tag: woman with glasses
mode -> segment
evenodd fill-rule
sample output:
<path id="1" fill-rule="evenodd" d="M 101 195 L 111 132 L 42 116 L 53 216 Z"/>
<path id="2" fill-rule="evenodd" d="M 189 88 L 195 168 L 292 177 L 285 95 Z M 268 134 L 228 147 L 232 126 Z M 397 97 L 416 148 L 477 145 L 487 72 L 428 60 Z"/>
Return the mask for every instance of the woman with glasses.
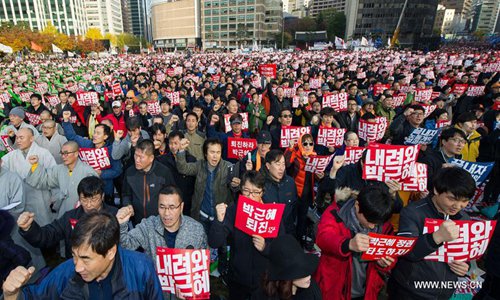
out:
<path id="1" fill-rule="evenodd" d="M 229 237 L 230 251 L 229 282 L 227 282 L 229 289 L 229 300 L 240 300 L 249 299 L 259 286 L 268 262 L 267 255 L 270 240 L 257 235 L 250 236 L 234 227 L 236 216 L 236 207 L 235 203 L 228 207 L 223 203 L 216 206 L 217 213 L 217 217 L 212 224 L 209 232 L 208 239 L 209 245 L 213 248 L 217 248 L 223 245 Z M 262 198 L 264 191 L 265 179 L 261 173 L 254 171 L 247 171 L 242 177 L 240 187 L 241 195 L 242 195 L 254 201 L 262 203 Z M 284 227 L 280 226 L 279 235 L 284 233 Z"/>
<path id="2" fill-rule="evenodd" d="M 320 180 L 324 177 L 323 173 L 317 175 L 305 170 L 307 157 L 315 155 L 314 148 L 314 140 L 312 134 L 305 134 L 300 137 L 298 144 L 290 143 L 290 147 L 285 152 L 285 158 L 287 169 L 287 173 L 294 178 L 296 184 L 299 201 L 297 208 L 297 236 L 304 246 L 312 246 L 312 244 L 307 244 L 306 232 L 307 224 L 307 213 L 310 206 L 312 206 L 314 197 L 314 189 L 315 177 Z"/>

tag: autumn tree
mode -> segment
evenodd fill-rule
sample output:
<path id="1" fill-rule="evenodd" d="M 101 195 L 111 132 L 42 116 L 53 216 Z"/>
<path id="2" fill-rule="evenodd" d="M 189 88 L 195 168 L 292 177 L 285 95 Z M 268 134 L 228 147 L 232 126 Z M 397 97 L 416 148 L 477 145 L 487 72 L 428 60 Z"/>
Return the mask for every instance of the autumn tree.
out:
<path id="1" fill-rule="evenodd" d="M 99 28 L 94 27 L 90 27 L 87 32 L 85 36 L 86 39 L 97 40 L 101 40 L 104 38 Z"/>

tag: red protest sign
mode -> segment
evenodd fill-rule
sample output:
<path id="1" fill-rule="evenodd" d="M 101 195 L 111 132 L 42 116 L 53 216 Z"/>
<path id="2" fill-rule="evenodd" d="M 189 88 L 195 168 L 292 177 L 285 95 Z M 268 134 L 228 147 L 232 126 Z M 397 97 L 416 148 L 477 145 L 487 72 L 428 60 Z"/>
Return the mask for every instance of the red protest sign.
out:
<path id="1" fill-rule="evenodd" d="M 246 113 L 239 113 L 242 118 L 243 122 L 242 123 L 242 130 L 247 132 L 249 124 L 248 121 L 248 113 L 244 112 Z M 224 117 L 224 121 L 226 133 L 232 130 L 230 123 L 230 117 L 233 115 L 231 114 L 225 114 Z"/>
<path id="2" fill-rule="evenodd" d="M 156 80 L 161 83 L 165 81 L 166 79 L 166 75 L 163 73 L 157 73 L 156 76 Z"/>
<path id="3" fill-rule="evenodd" d="M 296 144 L 302 135 L 307 133 L 311 134 L 311 127 L 287 126 L 282 126 L 281 128 L 280 145 L 281 148 L 285 148 L 290 146 L 290 141 L 293 141 L 294 144 Z"/>
<path id="4" fill-rule="evenodd" d="M 438 120 L 436 123 L 436 127 L 437 129 L 445 127 L 451 126 L 451 120 Z"/>
<path id="5" fill-rule="evenodd" d="M 179 105 L 180 95 L 181 94 L 177 91 L 175 92 L 167 92 L 165 93 L 167 98 L 170 99 L 171 103 L 172 106 Z"/>
<path id="6" fill-rule="evenodd" d="M 330 162 L 334 155 L 329 155 L 331 156 L 308 156 L 306 159 L 305 171 L 308 172 L 315 173 L 319 174 L 324 172 L 327 166 Z"/>
<path id="7" fill-rule="evenodd" d="M 468 84 L 454 84 L 452 88 L 452 92 L 458 96 L 459 96 L 463 95 L 466 91 L 468 87 Z"/>
<path id="8" fill-rule="evenodd" d="M 158 101 L 148 101 L 147 103 L 146 101 L 147 107 L 147 112 L 154 116 L 157 115 L 159 115 L 161 111 L 160 105 Z"/>
<path id="9" fill-rule="evenodd" d="M 79 156 L 82 161 L 86 163 L 94 169 L 97 170 L 102 170 L 110 168 L 111 166 L 108 150 L 107 148 L 79 148 Z"/>
<path id="10" fill-rule="evenodd" d="M 376 260 L 387 257 L 397 257 L 402 256 L 406 254 L 411 251 L 415 244 L 417 239 L 415 238 L 409 238 L 397 236 L 386 235 L 369 232 L 368 236 L 370 237 L 369 242 L 369 247 L 367 251 L 362 254 L 361 259 L 367 261 Z"/>
<path id="11" fill-rule="evenodd" d="M 426 102 L 430 101 L 432 96 L 433 90 L 431 89 L 416 89 L 415 94 L 415 101 L 420 102 Z"/>
<path id="12" fill-rule="evenodd" d="M 321 88 L 322 81 L 321 83 L 321 78 L 311 78 L 309 81 L 310 90 L 311 89 L 317 89 Z"/>
<path id="13" fill-rule="evenodd" d="M 414 171 L 412 175 L 404 181 L 403 180 L 401 191 L 414 191 L 427 192 L 427 178 L 428 180 L 427 164 L 423 163 L 418 163 L 418 161 L 415 165 Z"/>
<path id="14" fill-rule="evenodd" d="M 298 108 L 300 104 L 301 98 L 300 96 L 296 95 L 294 97 L 293 95 L 292 102 L 292 107 L 294 108 Z"/>
<path id="15" fill-rule="evenodd" d="M 23 103 L 24 102 L 30 102 L 30 98 L 32 93 L 28 92 L 20 92 L 19 95 Z"/>
<path id="16" fill-rule="evenodd" d="M 373 93 L 374 97 L 376 97 L 381 94 L 382 94 L 384 90 L 389 89 L 390 89 L 391 85 L 389 84 L 375 84 L 373 87 Z"/>
<path id="17" fill-rule="evenodd" d="M 375 180 L 383 182 L 390 180 L 395 180 L 399 182 L 404 181 L 413 174 L 416 160 L 419 150 L 419 145 L 409 146 L 388 145 L 382 144 L 371 144 L 367 149 L 367 153 L 365 161 L 363 165 L 363 179 L 370 180 Z"/>
<path id="18" fill-rule="evenodd" d="M 340 93 L 329 93 L 325 95 L 323 95 L 323 107 L 333 107 L 336 112 L 347 111 L 347 104 L 348 94 L 344 92 Z"/>
<path id="19" fill-rule="evenodd" d="M 112 90 L 115 97 L 121 95 L 122 95 L 123 92 L 119 82 L 115 83 L 114 83 L 112 87 Z"/>
<path id="20" fill-rule="evenodd" d="M 5 148 L 8 152 L 10 152 L 14 150 L 10 145 L 8 142 L 9 136 L 7 135 L 2 135 L 1 137 L 0 135 L 0 139 Z"/>
<path id="21" fill-rule="evenodd" d="M 484 221 L 462 220 L 454 220 L 455 224 L 459 227 L 459 238 L 450 242 L 446 242 L 437 250 L 423 259 L 448 263 L 454 261 L 469 261 L 480 258 L 486 250 L 496 225 L 496 221 Z M 444 221 L 440 219 L 432 219 L 426 218 L 424 225 L 423 234 L 436 232 Z"/>
<path id="22" fill-rule="evenodd" d="M 439 80 L 437 85 L 442 88 L 443 87 L 448 84 L 449 80 L 450 79 L 442 79 L 444 78 L 440 79 Z"/>
<path id="23" fill-rule="evenodd" d="M 330 147 L 338 147 L 342 146 L 346 129 L 342 128 L 337 128 L 320 126 L 318 132 L 316 143 L 323 146 Z"/>
<path id="24" fill-rule="evenodd" d="M 276 64 L 261 64 L 260 66 L 259 64 L 258 70 L 259 74 L 263 77 L 267 77 L 276 78 L 276 68 L 277 70 Z"/>
<path id="25" fill-rule="evenodd" d="M 28 119 L 30 124 L 34 126 L 41 124 L 41 122 L 40 115 L 30 113 L 26 112 L 25 114 Z"/>
<path id="26" fill-rule="evenodd" d="M 255 201 L 240 195 L 238 200 L 235 224 L 235 227 L 240 230 L 249 235 L 259 235 L 265 238 L 275 238 L 278 234 L 281 220 L 285 206 L 285 204 L 266 204 Z"/>
<path id="27" fill-rule="evenodd" d="M 170 77 L 174 77 L 175 73 L 175 72 L 174 68 L 168 68 L 167 71 L 166 70 L 168 76 Z"/>
<path id="28" fill-rule="evenodd" d="M 229 158 L 238 159 L 245 156 L 249 152 L 257 148 L 257 141 L 254 139 L 240 138 L 228 137 L 227 144 L 228 149 L 227 153 L 227 157 Z"/>
<path id="29" fill-rule="evenodd" d="M 404 93 L 400 93 L 398 94 L 394 94 L 393 97 L 393 108 L 402 107 L 406 99 L 407 95 Z"/>
<path id="30" fill-rule="evenodd" d="M 437 107 L 437 105 L 433 104 L 420 104 L 424 109 L 425 110 L 424 114 L 424 118 L 427 118 Z"/>
<path id="31" fill-rule="evenodd" d="M 472 97 L 474 97 L 484 95 L 485 86 L 482 86 L 470 85 L 467 90 L 466 95 Z"/>
<path id="32" fill-rule="evenodd" d="M 359 122 L 358 133 L 358 137 L 366 141 L 375 142 L 379 141 L 383 138 L 388 125 L 386 117 L 377 117 L 374 122 L 369 122 L 360 118 Z"/>
<path id="33" fill-rule="evenodd" d="M 77 97 L 77 101 L 80 106 L 90 106 L 94 104 L 98 104 L 99 100 L 99 96 L 98 93 L 93 91 L 85 92 L 84 92 L 81 91 L 76 93 Z"/>
<path id="34" fill-rule="evenodd" d="M 9 103 L 10 101 L 10 97 L 8 93 L 4 93 L 0 94 L 0 102 L 5 103 Z"/>
<path id="35" fill-rule="evenodd" d="M 53 107 L 54 107 L 61 102 L 60 101 L 60 100 L 58 96 L 52 95 L 48 95 L 50 96 L 45 96 L 45 98 L 49 104 Z"/>
<path id="36" fill-rule="evenodd" d="M 163 291 L 168 292 L 175 295 L 178 290 L 182 296 L 187 299 L 210 299 L 210 284 L 209 280 L 210 270 L 210 253 L 208 249 L 179 249 L 173 248 L 157 247 L 156 268 L 158 277 Z"/>
<path id="37" fill-rule="evenodd" d="M 363 147 L 356 147 L 352 146 L 354 147 L 346 147 L 344 157 L 345 155 L 344 165 L 352 164 L 356 163 L 361 159 L 363 151 L 367 148 Z"/>

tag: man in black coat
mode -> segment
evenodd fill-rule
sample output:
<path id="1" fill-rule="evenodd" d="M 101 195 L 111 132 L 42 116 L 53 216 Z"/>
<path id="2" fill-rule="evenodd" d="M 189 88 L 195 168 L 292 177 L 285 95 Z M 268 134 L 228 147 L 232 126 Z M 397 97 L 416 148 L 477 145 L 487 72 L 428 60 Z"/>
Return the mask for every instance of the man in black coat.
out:
<path id="1" fill-rule="evenodd" d="M 80 206 L 67 212 L 58 219 L 47 225 L 40 227 L 34 220 L 35 212 L 23 212 L 19 217 L 17 221 L 20 235 L 30 244 L 34 247 L 43 248 L 49 248 L 58 245 L 62 239 L 65 243 L 65 257 L 68 258 L 72 257 L 70 240 L 73 229 L 76 224 L 81 217 L 87 214 L 91 211 L 106 211 L 114 215 L 117 213 L 117 208 L 104 204 L 104 182 L 98 177 L 92 175 L 81 180 L 78 185 L 77 190 L 79 197 Z"/>

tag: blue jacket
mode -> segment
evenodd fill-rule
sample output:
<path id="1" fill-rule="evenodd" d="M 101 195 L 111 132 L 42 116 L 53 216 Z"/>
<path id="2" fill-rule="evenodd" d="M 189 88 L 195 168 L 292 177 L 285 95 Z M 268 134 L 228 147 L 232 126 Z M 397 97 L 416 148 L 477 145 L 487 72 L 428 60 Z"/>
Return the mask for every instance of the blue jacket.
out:
<path id="1" fill-rule="evenodd" d="M 103 180 L 105 184 L 104 190 L 106 195 L 113 195 L 113 179 L 119 177 L 122 172 L 122 166 L 120 161 L 113 159 L 111 153 L 112 153 L 113 145 L 108 141 L 104 147 L 108 149 L 108 151 L 111 167 L 108 169 L 102 171 L 100 176 Z M 71 123 L 67 122 L 62 122 L 62 126 L 64 130 L 66 138 L 70 141 L 74 141 L 82 148 L 96 148 L 92 141 L 76 134 Z"/>
<path id="2" fill-rule="evenodd" d="M 118 247 L 117 254 L 115 258 L 115 269 L 112 274 L 111 282 L 114 299 L 126 299 L 130 300 L 141 299 L 155 299 L 162 300 L 163 296 L 161 286 L 152 261 L 143 253 L 127 250 Z M 89 299 L 89 291 L 88 284 L 75 271 L 75 266 L 72 258 L 57 267 L 38 285 L 30 285 L 22 289 L 22 299 L 67 299 L 84 300 Z"/>

